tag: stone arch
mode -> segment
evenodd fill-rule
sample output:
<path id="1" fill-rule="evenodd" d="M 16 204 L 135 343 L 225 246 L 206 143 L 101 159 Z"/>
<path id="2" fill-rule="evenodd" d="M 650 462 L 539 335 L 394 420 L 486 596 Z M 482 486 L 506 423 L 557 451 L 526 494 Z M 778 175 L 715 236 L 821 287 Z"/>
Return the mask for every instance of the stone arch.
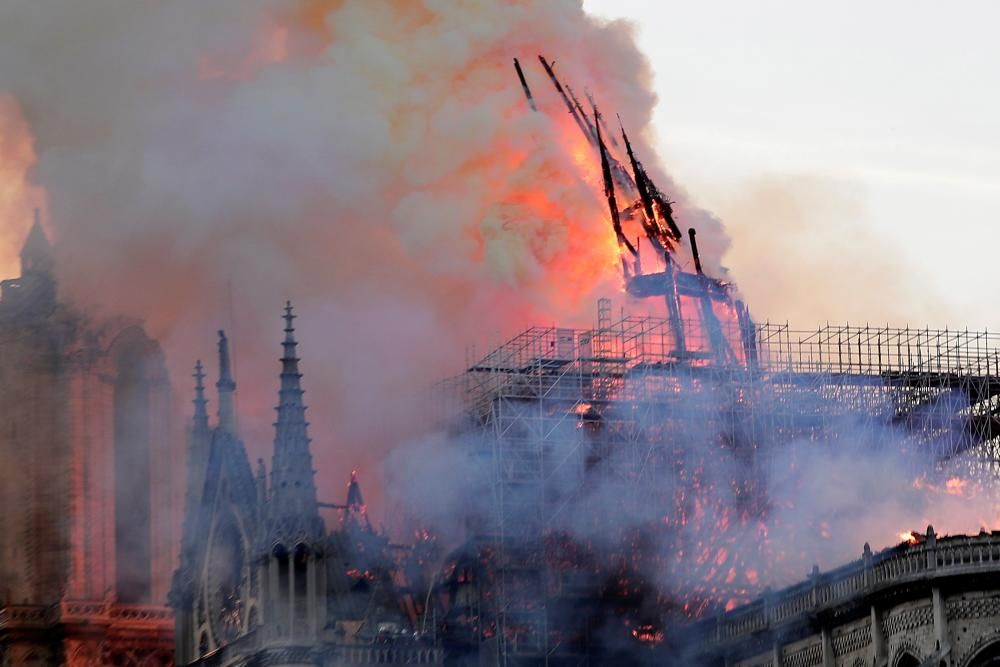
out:
<path id="1" fill-rule="evenodd" d="M 311 556 L 311 552 L 308 546 L 300 542 L 294 547 L 291 566 L 292 578 L 292 592 L 294 604 L 293 615 L 297 623 L 305 620 L 308 607 L 308 590 L 309 564 Z"/>
<path id="2" fill-rule="evenodd" d="M 252 557 L 254 539 L 248 522 L 245 515 L 247 508 L 230 500 L 228 511 L 230 520 L 238 532 L 243 555 L 241 576 L 244 588 L 243 593 L 246 600 L 257 595 L 256 584 L 257 565 L 258 561 Z"/>
<path id="3" fill-rule="evenodd" d="M 80 643 L 72 650 L 68 664 L 72 666 L 87 666 L 99 664 L 94 650 L 85 643 Z"/>
<path id="4" fill-rule="evenodd" d="M 106 351 L 113 382 L 113 456 L 116 594 L 119 600 L 128 603 L 142 603 L 151 601 L 153 582 L 152 564 L 154 557 L 152 539 L 152 448 L 157 436 L 158 420 L 155 406 L 158 391 L 166 381 L 163 355 L 157 343 L 149 338 L 139 326 L 129 326 L 117 333 Z"/>
<path id="5" fill-rule="evenodd" d="M 920 659 L 918 658 L 912 653 L 906 650 L 902 650 L 897 656 L 893 663 L 892 662 L 893 667 L 920 667 L 921 663 Z"/>
<path id="6" fill-rule="evenodd" d="M 984 638 L 979 646 L 975 646 L 970 652 L 972 656 L 960 667 L 1000 667 L 1000 635 L 995 635 L 988 638 Z"/>
<path id="7" fill-rule="evenodd" d="M 272 549 L 272 556 L 277 564 L 278 574 L 278 581 L 279 587 L 277 591 L 279 598 L 286 597 L 288 593 L 287 588 L 291 555 L 283 543 L 276 543 Z"/>
<path id="8" fill-rule="evenodd" d="M 271 598 L 274 614 L 272 618 L 274 623 L 273 629 L 279 636 L 283 635 L 287 627 L 287 616 L 288 610 L 287 605 L 291 595 L 290 586 L 290 569 L 292 558 L 289 551 L 282 541 L 274 544 L 271 551 L 273 560 L 271 567 L 276 567 L 276 575 L 277 589 L 269 589 L 268 594 Z"/>
<path id="9" fill-rule="evenodd" d="M 114 667 L 138 667 L 139 661 L 133 650 L 119 650 L 112 653 L 109 662 Z"/>

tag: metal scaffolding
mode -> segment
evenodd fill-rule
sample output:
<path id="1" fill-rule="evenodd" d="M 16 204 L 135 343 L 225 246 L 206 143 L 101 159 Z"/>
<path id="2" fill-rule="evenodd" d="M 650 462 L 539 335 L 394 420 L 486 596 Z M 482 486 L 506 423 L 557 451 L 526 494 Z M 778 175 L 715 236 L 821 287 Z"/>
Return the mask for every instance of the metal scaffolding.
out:
<path id="1" fill-rule="evenodd" d="M 698 483 L 699 465 L 694 459 L 723 449 L 740 464 L 743 476 L 734 482 L 734 494 L 750 507 L 760 500 L 754 488 L 758 473 L 787 441 L 815 441 L 818 446 L 836 446 L 839 438 L 852 437 L 876 448 L 888 439 L 942 462 L 960 457 L 978 466 L 997 466 L 1000 456 L 1000 336 L 983 332 L 878 327 L 828 326 L 808 332 L 768 323 L 754 325 L 734 318 L 719 318 L 722 334 L 742 352 L 726 361 L 696 351 L 712 347 L 703 322 L 684 322 L 682 354 L 668 319 L 623 316 L 613 321 L 608 300 L 601 300 L 594 329 L 530 328 L 499 347 L 444 384 L 459 432 L 478 436 L 470 440 L 492 472 L 492 514 L 470 527 L 471 539 L 490 545 L 496 567 L 491 592 L 480 601 L 486 614 L 480 638 L 499 664 L 546 664 L 569 651 L 558 628 L 552 627 L 546 605 L 572 585 L 572 572 L 560 570 L 545 541 L 569 521 L 601 523 L 600 508 L 581 507 L 578 489 L 614 479 L 635 492 L 615 500 L 632 515 L 675 501 L 673 512 L 685 513 L 682 498 L 663 498 Z"/>

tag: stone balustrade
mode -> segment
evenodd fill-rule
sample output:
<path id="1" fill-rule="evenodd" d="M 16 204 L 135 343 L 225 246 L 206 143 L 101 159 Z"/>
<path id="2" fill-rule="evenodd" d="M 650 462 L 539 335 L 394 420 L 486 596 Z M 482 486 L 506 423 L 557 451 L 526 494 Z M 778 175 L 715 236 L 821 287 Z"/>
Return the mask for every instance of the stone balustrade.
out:
<path id="1" fill-rule="evenodd" d="M 168 629 L 173 628 L 173 616 L 170 609 L 161 605 L 122 604 L 111 601 L 90 601 L 64 600 L 57 604 L 49 606 L 39 605 L 8 605 L 0 608 L 0 629 L 16 627 L 24 628 L 33 627 L 44 628 L 67 623 L 80 623 L 109 625 L 144 626 L 150 625 Z"/>
<path id="2" fill-rule="evenodd" d="M 970 536 L 938 538 L 931 526 L 925 536 L 918 536 L 917 544 L 905 544 L 873 554 L 867 544 L 861 559 L 827 573 L 821 573 L 815 567 L 809 579 L 780 591 L 769 593 L 751 603 L 698 623 L 698 629 L 705 645 L 739 641 L 765 630 L 773 629 L 809 615 L 815 615 L 824 609 L 866 597 L 883 589 L 927 579 L 974 574 L 1000 573 L 1000 531 Z"/>

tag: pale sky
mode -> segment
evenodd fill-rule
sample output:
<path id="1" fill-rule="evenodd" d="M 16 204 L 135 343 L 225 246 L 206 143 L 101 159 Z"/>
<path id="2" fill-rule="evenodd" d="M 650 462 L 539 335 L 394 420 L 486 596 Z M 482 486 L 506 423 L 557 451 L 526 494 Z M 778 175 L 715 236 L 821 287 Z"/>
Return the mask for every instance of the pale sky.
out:
<path id="1" fill-rule="evenodd" d="M 802 0 L 663 2 L 648 0 L 584 0 L 590 13 L 635 21 L 639 43 L 654 68 L 660 102 L 654 118 L 661 161 L 698 204 L 718 214 L 730 230 L 734 245 L 725 260 L 758 319 L 772 318 L 808 326 L 824 320 L 1000 329 L 1000 229 L 1000 1 L 962 0 L 952 3 L 911 0 L 816 2 Z"/>

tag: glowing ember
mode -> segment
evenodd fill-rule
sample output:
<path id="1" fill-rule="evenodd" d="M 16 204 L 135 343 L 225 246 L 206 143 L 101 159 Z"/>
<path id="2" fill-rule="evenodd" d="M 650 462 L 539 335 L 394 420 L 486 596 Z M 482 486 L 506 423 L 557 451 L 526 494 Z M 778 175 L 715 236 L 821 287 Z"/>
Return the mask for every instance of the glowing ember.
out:
<path id="1" fill-rule="evenodd" d="M 642 624 L 633 629 L 631 633 L 634 638 L 643 643 L 658 644 L 662 642 L 664 638 L 664 633 L 651 624 Z"/>
<path id="2" fill-rule="evenodd" d="M 963 496 L 967 482 L 967 481 L 958 477 L 952 477 L 945 482 L 945 490 L 947 494 Z"/>

